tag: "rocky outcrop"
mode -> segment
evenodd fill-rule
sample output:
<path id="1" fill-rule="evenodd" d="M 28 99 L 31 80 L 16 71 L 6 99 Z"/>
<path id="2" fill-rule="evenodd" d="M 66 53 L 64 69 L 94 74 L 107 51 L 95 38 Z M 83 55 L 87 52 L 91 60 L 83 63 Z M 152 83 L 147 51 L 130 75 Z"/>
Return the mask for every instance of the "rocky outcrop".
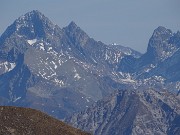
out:
<path id="1" fill-rule="evenodd" d="M 147 135 L 166 135 L 164 134 L 171 135 L 178 135 L 180 132 L 180 123 L 178 122 L 180 115 L 180 97 L 174 94 L 164 91 L 158 92 L 154 90 L 148 90 L 142 91 L 130 91 L 128 90 L 118 91 L 111 96 L 106 98 L 103 100 L 99 101 L 95 104 L 86 110 L 80 113 L 74 115 L 70 118 L 65 121 L 72 124 L 72 126 L 80 128 L 84 130 L 93 132 L 96 135 L 142 135 L 146 134 Z"/>

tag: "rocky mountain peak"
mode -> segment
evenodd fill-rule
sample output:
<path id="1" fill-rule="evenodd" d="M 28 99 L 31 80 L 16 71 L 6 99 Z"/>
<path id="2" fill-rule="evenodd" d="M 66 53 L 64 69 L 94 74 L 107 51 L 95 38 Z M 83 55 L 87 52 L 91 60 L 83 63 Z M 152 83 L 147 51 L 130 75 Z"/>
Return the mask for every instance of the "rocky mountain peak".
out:
<path id="1" fill-rule="evenodd" d="M 40 11 L 36 10 L 33 10 L 29 12 L 24 15 L 20 16 L 18 19 L 31 18 L 35 16 L 40 18 L 45 17 Z"/>
<path id="2" fill-rule="evenodd" d="M 70 39 L 74 44 L 75 42 L 75 45 L 79 45 L 81 46 L 85 45 L 87 41 L 89 38 L 89 37 L 80 27 L 79 28 L 73 20 L 68 26 L 64 28 L 64 30 L 66 34 Z"/>
<path id="3" fill-rule="evenodd" d="M 41 38 L 47 36 L 47 33 L 53 33 L 53 29 L 55 28 L 55 25 L 46 17 L 40 12 L 38 10 L 34 10 L 30 12 L 29 12 L 24 15 L 23 15 L 16 19 L 12 25 L 10 25 L 2 35 L 1 38 L 2 42 L 3 40 L 4 39 L 11 36 L 12 34 L 16 34 L 20 36 L 18 37 L 25 37 L 27 39 Z"/>
<path id="4" fill-rule="evenodd" d="M 162 36 L 160 37 L 164 36 L 168 36 L 172 34 L 172 31 L 169 29 L 164 28 L 166 27 L 160 26 L 159 27 L 155 29 L 153 33 L 153 37 L 155 37 Z"/>
<path id="5" fill-rule="evenodd" d="M 38 10 L 34 10 L 30 12 L 29 12 L 24 15 L 21 16 L 15 20 L 15 22 L 18 28 L 18 25 L 21 25 L 19 27 L 23 26 L 27 26 L 29 22 L 30 23 L 35 24 L 39 21 L 43 22 L 41 23 L 51 24 L 52 26 L 52 22 L 40 12 Z"/>
<path id="6" fill-rule="evenodd" d="M 162 61 L 167 58 L 175 52 L 177 48 L 176 49 L 176 45 L 170 43 L 170 40 L 173 36 L 173 34 L 171 30 L 170 29 L 166 29 L 165 27 L 160 26 L 156 29 L 155 29 L 153 33 L 151 38 L 150 38 L 147 50 L 148 56 L 152 56 L 150 57 L 153 58 L 156 62 L 158 61 Z"/>
<path id="7" fill-rule="evenodd" d="M 153 33 L 151 38 L 150 38 L 148 47 L 157 48 L 159 46 L 160 47 L 164 47 L 161 45 L 165 43 L 168 42 L 169 38 L 173 35 L 172 31 L 170 29 L 166 29 L 165 27 L 160 26 L 156 29 L 155 29 Z"/>
<path id="8" fill-rule="evenodd" d="M 55 26 L 51 21 L 40 12 L 38 10 L 34 10 L 30 12 L 29 12 L 24 15 L 20 17 L 15 21 L 16 31 L 18 31 L 18 34 L 21 35 L 25 35 L 29 38 L 41 37 L 45 36 L 45 33 L 49 32 L 53 31 L 52 30 Z"/>
<path id="9" fill-rule="evenodd" d="M 69 29 L 77 29 L 78 28 L 77 24 L 73 21 L 72 20 L 68 26 Z"/>

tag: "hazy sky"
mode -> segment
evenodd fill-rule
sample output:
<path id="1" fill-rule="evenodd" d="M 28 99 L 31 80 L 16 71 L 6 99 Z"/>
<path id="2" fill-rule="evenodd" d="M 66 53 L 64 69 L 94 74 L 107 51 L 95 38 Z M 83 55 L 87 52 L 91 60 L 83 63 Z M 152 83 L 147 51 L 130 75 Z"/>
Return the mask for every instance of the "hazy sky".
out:
<path id="1" fill-rule="evenodd" d="M 81 27 L 89 36 L 94 38 L 95 40 L 99 40 L 107 44 L 116 43 L 126 46 L 130 47 L 141 52 L 145 52 L 147 47 L 148 41 L 152 34 L 154 29 L 160 26 L 164 26 L 167 28 L 171 29 L 175 32 L 180 29 L 180 7 L 179 9 L 180 1 L 178 0 L 0 0 L 0 34 L 2 34 L 7 27 L 12 24 L 15 19 L 29 11 L 36 9 L 40 11 L 51 20 L 56 24 L 58 24 L 61 28 L 67 25 L 72 21 L 75 21 L 77 25 Z"/>

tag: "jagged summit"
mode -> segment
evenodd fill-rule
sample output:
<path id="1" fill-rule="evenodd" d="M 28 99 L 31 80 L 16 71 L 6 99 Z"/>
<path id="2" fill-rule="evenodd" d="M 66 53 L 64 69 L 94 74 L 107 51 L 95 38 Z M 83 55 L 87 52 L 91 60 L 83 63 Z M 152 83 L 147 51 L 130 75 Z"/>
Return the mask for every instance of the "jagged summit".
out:
<path id="1" fill-rule="evenodd" d="M 63 29 L 73 43 L 74 41 L 76 45 L 82 45 L 82 46 L 86 43 L 89 38 L 89 37 L 80 27 L 79 28 L 73 20 L 67 27 L 63 28 Z"/>
<path id="2" fill-rule="evenodd" d="M 30 35 L 34 37 L 32 38 L 37 37 L 43 37 L 46 32 L 51 31 L 53 30 L 50 30 L 56 26 L 46 17 L 40 12 L 38 10 L 34 10 L 30 12 L 29 12 L 24 15 L 20 17 L 15 21 L 16 29 L 19 33 L 21 35 L 26 35 L 26 33 L 24 33 L 24 31 L 28 33 L 28 35 Z"/>
<path id="3" fill-rule="evenodd" d="M 172 32 L 171 30 L 166 28 L 162 26 L 160 26 L 154 30 L 153 35 L 154 36 L 163 35 L 167 35 L 168 34 L 169 35 L 170 34 L 171 36 Z"/>
<path id="4" fill-rule="evenodd" d="M 45 17 L 44 14 L 43 15 L 40 11 L 36 10 L 31 10 L 33 11 L 28 12 L 25 14 L 19 17 L 18 19 L 24 17 L 30 17 L 34 16 Z"/>
<path id="5" fill-rule="evenodd" d="M 34 19 L 38 19 L 50 22 L 50 20 L 46 17 L 45 16 L 45 15 L 41 13 L 41 12 L 37 10 L 32 10 L 34 11 L 31 11 L 21 16 L 14 21 L 17 23 L 23 23 L 25 21 L 33 21 Z"/>
<path id="6" fill-rule="evenodd" d="M 53 29 L 55 26 L 52 22 L 39 11 L 38 10 L 34 10 L 32 11 L 27 13 L 23 15 L 16 19 L 12 25 L 10 25 L 2 35 L 1 38 L 2 42 L 4 38 L 9 37 L 13 34 L 18 34 L 16 35 L 22 36 L 28 39 L 40 38 L 44 37 L 47 32 L 49 33 L 51 32 L 52 34 Z"/>
<path id="7" fill-rule="evenodd" d="M 147 51 L 148 54 L 151 55 L 152 59 L 153 57 L 155 61 L 161 61 L 165 59 L 174 53 L 177 49 L 176 45 L 170 41 L 172 40 L 170 39 L 174 39 L 174 35 L 172 31 L 170 29 L 166 29 L 165 27 L 160 26 L 156 29 L 155 29 L 149 41 Z M 149 55 L 148 57 L 150 57 Z"/>
<path id="8" fill-rule="evenodd" d="M 79 33 L 80 35 L 80 33 L 84 35 L 88 35 L 73 21 L 71 21 L 68 26 L 67 25 L 64 29 L 66 32 L 70 31 L 74 33 Z"/>
<path id="9" fill-rule="evenodd" d="M 169 29 L 164 28 L 166 27 L 160 26 L 159 27 L 155 29 L 150 39 L 149 44 L 151 46 L 155 44 L 153 43 L 158 43 L 159 44 L 163 42 L 164 40 L 164 42 L 170 38 L 173 34 L 171 30 Z"/>
<path id="10" fill-rule="evenodd" d="M 79 28 L 75 22 L 73 21 L 71 21 L 68 26 L 68 27 L 72 29 L 76 29 Z"/>
<path id="11" fill-rule="evenodd" d="M 33 10 L 29 12 L 26 14 L 36 15 L 45 16 L 38 10 Z"/>

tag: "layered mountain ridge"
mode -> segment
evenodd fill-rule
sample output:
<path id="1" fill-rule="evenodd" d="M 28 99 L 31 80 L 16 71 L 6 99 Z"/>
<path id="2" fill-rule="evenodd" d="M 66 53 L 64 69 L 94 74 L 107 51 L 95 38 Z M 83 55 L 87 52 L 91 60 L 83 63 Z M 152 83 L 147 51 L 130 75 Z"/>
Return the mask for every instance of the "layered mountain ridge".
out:
<path id="1" fill-rule="evenodd" d="M 62 29 L 59 26 L 55 25 L 39 11 L 35 10 L 24 15 L 15 20 L 13 24 L 7 28 L 0 38 L 1 58 L 0 86 L 2 105 L 12 105 L 30 107 L 42 110 L 56 117 L 62 118 L 71 113 L 84 109 L 94 102 L 100 99 L 105 95 L 111 93 L 110 87 L 105 88 L 102 86 L 104 82 L 99 80 L 105 75 L 110 76 L 112 71 L 116 69 L 119 62 L 125 54 L 122 52 L 106 45 L 101 42 L 98 42 L 91 38 L 73 22 L 72 22 L 66 27 Z"/>
<path id="2" fill-rule="evenodd" d="M 180 97 L 174 94 L 170 93 L 165 90 L 158 92 L 149 88 L 148 90 L 141 91 L 135 90 L 136 91 L 128 90 L 124 90 L 118 91 L 113 94 L 105 99 L 99 101 L 95 104 L 89 108 L 82 112 L 74 115 L 68 119 L 66 119 L 67 122 L 72 124 L 72 126 L 80 128 L 84 130 L 93 132 L 96 135 L 104 135 L 102 134 L 111 135 L 145 135 L 143 134 L 150 135 L 154 134 L 163 135 L 176 135 L 180 134 L 180 126 L 179 122 L 180 116 L 180 107 L 179 105 L 180 101 Z"/>
<path id="3" fill-rule="evenodd" d="M 151 88 L 160 90 L 163 89 L 167 89 L 176 93 L 180 90 L 179 70 L 179 46 L 180 36 L 179 32 L 173 33 L 162 26 L 155 30 L 151 38 L 148 46 L 147 53 L 143 54 L 143 55 L 132 49 L 117 45 L 107 45 L 90 37 L 79 27 L 73 22 L 63 28 L 53 24 L 50 20 L 37 10 L 34 10 L 16 19 L 14 23 L 6 29 L 0 38 L 0 105 L 10 105 L 28 107 L 38 109 L 60 119 L 63 119 L 73 113 L 81 111 L 87 108 L 97 101 L 119 89 L 127 89 L 131 90 L 136 89 L 144 89 Z"/>

